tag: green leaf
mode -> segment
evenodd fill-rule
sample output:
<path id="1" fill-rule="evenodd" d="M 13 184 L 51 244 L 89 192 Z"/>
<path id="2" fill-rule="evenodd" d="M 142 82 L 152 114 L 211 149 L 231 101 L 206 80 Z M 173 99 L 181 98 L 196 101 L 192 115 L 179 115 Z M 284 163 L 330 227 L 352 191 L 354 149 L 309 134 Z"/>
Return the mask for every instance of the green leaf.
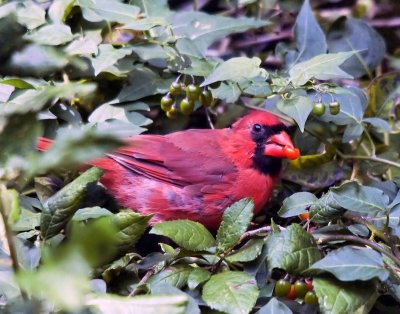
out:
<path id="1" fill-rule="evenodd" d="M 20 217 L 21 212 L 21 208 L 19 202 L 18 193 L 16 190 L 12 189 L 7 189 L 2 183 L 0 186 L 0 206 L 2 214 L 3 216 L 7 218 L 7 223 L 11 225 L 15 224 L 19 219 Z"/>
<path id="2" fill-rule="evenodd" d="M 369 280 L 376 277 L 383 281 L 387 280 L 389 273 L 385 268 L 382 255 L 379 253 L 369 248 L 361 248 L 343 247 L 329 252 L 324 258 L 312 265 L 310 267 L 307 272 L 311 271 L 311 273 L 318 272 L 328 272 L 332 274 L 341 281 Z"/>
<path id="3" fill-rule="evenodd" d="M 110 221 L 111 225 L 117 230 L 117 238 L 116 245 L 120 251 L 124 251 L 133 247 L 143 234 L 147 227 L 151 216 L 143 216 L 130 210 L 125 210 L 113 215 L 104 218 Z"/>
<path id="4" fill-rule="evenodd" d="M 58 234 L 64 227 L 78 209 L 81 201 L 85 195 L 87 187 L 90 183 L 97 182 L 103 172 L 98 168 L 93 167 L 86 171 L 47 200 L 44 206 L 41 218 L 41 231 L 43 239 L 48 239 Z"/>
<path id="5" fill-rule="evenodd" d="M 103 272 L 102 274 L 102 278 L 108 283 L 110 283 L 112 279 L 113 279 L 119 275 L 128 265 L 135 262 L 141 258 L 139 254 L 135 253 L 128 253 L 122 257 L 118 259 L 113 261 Z"/>
<path id="6" fill-rule="evenodd" d="M 156 234 L 166 236 L 171 239 L 180 246 L 188 250 L 199 251 L 207 249 L 215 245 L 215 239 L 211 234 L 204 226 L 199 223 L 193 221 L 187 220 L 177 220 L 173 221 L 168 221 L 160 223 L 154 225 L 149 234 Z"/>
<path id="7" fill-rule="evenodd" d="M 299 215 L 307 211 L 308 208 L 318 200 L 314 194 L 307 192 L 298 192 L 288 197 L 284 200 L 281 208 L 278 213 L 281 217 L 285 217 L 285 218 Z"/>
<path id="8" fill-rule="evenodd" d="M 261 60 L 256 57 L 251 58 L 243 57 L 236 57 L 228 60 L 218 65 L 216 69 L 204 80 L 201 86 L 206 86 L 219 81 L 224 81 L 229 80 L 234 82 L 238 82 L 245 81 L 265 73 L 264 69 L 260 68 Z"/>
<path id="9" fill-rule="evenodd" d="M 98 46 L 98 54 L 95 58 L 91 58 L 91 62 L 95 72 L 96 77 L 100 72 L 108 72 L 107 69 L 114 65 L 118 61 L 126 56 L 131 54 L 131 50 L 127 48 L 116 49 L 110 44 L 102 44 Z"/>
<path id="10" fill-rule="evenodd" d="M 239 240 L 241 236 L 247 229 L 253 217 L 254 201 L 250 198 L 245 198 L 241 200 L 236 202 L 226 209 L 224 211 L 221 224 L 218 230 L 217 235 L 217 246 L 219 251 L 225 251 L 232 248 L 236 245 Z"/>
<path id="11" fill-rule="evenodd" d="M 369 313 L 378 296 L 374 282 L 363 282 L 361 287 L 358 282 L 342 282 L 332 278 L 324 278 L 314 277 L 313 282 L 314 289 L 319 301 L 319 306 L 322 313 L 338 314 L 347 313 Z"/>
<path id="12" fill-rule="evenodd" d="M 382 119 L 377 117 L 372 117 L 370 118 L 365 118 L 361 121 L 368 123 L 369 124 L 376 129 L 382 132 L 390 132 L 392 129 L 391 125 L 385 120 Z"/>
<path id="13" fill-rule="evenodd" d="M 172 15 L 168 18 L 172 25 L 172 31 L 175 36 L 179 37 L 183 36 L 191 39 L 203 54 L 211 44 L 220 39 L 225 38 L 229 35 L 234 33 L 243 32 L 253 28 L 258 28 L 269 24 L 268 22 L 251 18 L 241 17 L 233 18 L 215 15 L 211 15 L 201 12 L 179 12 Z"/>
<path id="14" fill-rule="evenodd" d="M 28 231 L 33 230 L 37 227 L 40 226 L 40 218 L 41 214 L 39 213 L 35 213 L 22 207 L 20 216 L 16 223 L 11 226 L 12 230 L 16 232 Z"/>
<path id="15" fill-rule="evenodd" d="M 289 307 L 285 305 L 286 304 L 282 302 L 277 299 L 278 298 L 273 297 L 267 304 L 260 308 L 260 310 L 255 314 L 291 314 L 293 313 Z"/>
<path id="16" fill-rule="evenodd" d="M 40 155 L 36 155 L 31 158 L 31 167 L 30 171 L 31 175 L 45 172 L 62 167 L 67 168 L 82 164 L 97 157 L 101 156 L 106 152 L 113 150 L 122 145 L 122 142 L 113 136 L 96 130 L 96 129 L 87 128 L 85 129 L 64 129 L 60 130 L 54 142 L 49 150 Z"/>
<path id="17" fill-rule="evenodd" d="M 201 284 L 208 280 L 211 276 L 211 273 L 208 271 L 202 268 L 198 267 L 199 268 L 194 268 L 191 272 L 188 278 L 187 282 L 189 289 L 193 290 Z"/>
<path id="18" fill-rule="evenodd" d="M 1 149 L 0 160 L 0 166 L 5 164 L 12 156 L 25 156 L 32 152 L 35 146 L 36 141 L 42 131 L 41 123 L 36 118 L 36 114 L 27 114 L 23 115 L 17 114 L 13 115 L 7 119 L 4 115 L 2 118 L 0 113 L 0 145 Z M 19 145 L 15 145 L 17 141 Z"/>
<path id="19" fill-rule="evenodd" d="M 343 210 L 336 202 L 331 192 L 328 192 L 321 197 L 315 204 L 311 205 L 309 213 L 310 213 L 310 218 L 312 222 L 319 223 L 327 223 L 331 221 L 340 217 L 343 212 Z"/>
<path id="20" fill-rule="evenodd" d="M 156 73 L 147 67 L 137 65 L 134 70 L 129 73 L 128 80 L 128 84 L 124 87 L 122 89 L 117 98 L 117 102 L 128 101 L 134 101 L 145 97 L 167 92 L 171 83 L 172 83 L 173 79 L 163 79 Z"/>
<path id="21" fill-rule="evenodd" d="M 326 53 L 327 49 L 327 45 L 325 36 L 321 28 L 313 14 L 310 5 L 309 0 L 305 0 L 303 4 L 299 13 L 296 19 L 296 23 L 294 27 L 294 34 L 298 51 L 298 54 L 294 63 L 295 64 L 299 62 L 305 61 L 310 59 L 318 55 Z"/>
<path id="22" fill-rule="evenodd" d="M 234 103 L 237 101 L 241 94 L 241 90 L 240 89 L 236 83 L 228 82 L 230 83 L 222 83 L 219 87 L 215 89 L 211 89 L 211 90 L 213 97 L 219 99 L 224 100 L 228 103 Z"/>
<path id="23" fill-rule="evenodd" d="M 381 35 L 370 26 L 363 20 L 342 16 L 333 23 L 327 34 L 328 45 L 330 52 L 350 51 L 356 54 L 344 62 L 341 67 L 344 71 L 356 78 L 358 78 L 366 74 L 371 76 L 374 69 L 382 60 L 386 52 L 385 42 Z"/>
<path id="24" fill-rule="evenodd" d="M 90 290 L 89 276 L 90 269 L 83 259 L 78 254 L 70 254 L 56 262 L 47 260 L 42 265 L 39 270 L 31 271 L 21 271 L 16 274 L 17 281 L 22 289 L 31 295 L 41 299 L 44 297 L 51 302 L 54 302 L 55 306 L 70 311 L 78 311 L 83 305 L 85 296 Z"/>
<path id="25" fill-rule="evenodd" d="M 19 23 L 24 25 L 29 29 L 33 29 L 45 23 L 46 23 L 46 21 L 45 17 L 46 13 L 44 9 L 33 1 L 24 1 L 26 2 L 22 2 L 18 5 L 20 5 L 17 9 L 17 19 Z"/>
<path id="26" fill-rule="evenodd" d="M 265 242 L 263 239 L 251 239 L 244 245 L 239 249 L 226 257 L 226 260 L 230 262 L 249 262 L 254 260 L 261 254 L 263 246 L 264 246 Z"/>
<path id="27" fill-rule="evenodd" d="M 118 28 L 123 29 L 142 31 L 147 31 L 157 26 L 161 26 L 166 27 L 168 24 L 165 18 L 163 17 L 152 17 L 148 18 L 139 19 L 132 21 Z"/>
<path id="28" fill-rule="evenodd" d="M 342 143 L 347 143 L 360 137 L 364 131 L 364 129 L 363 125 L 357 122 L 352 122 L 354 123 L 349 124 L 346 128 L 342 138 Z"/>
<path id="29" fill-rule="evenodd" d="M 294 119 L 298 125 L 301 131 L 304 132 L 304 127 L 307 119 L 313 108 L 313 103 L 310 98 L 303 96 L 296 96 L 293 98 L 285 99 L 283 98 L 278 102 L 277 107 L 280 111 L 284 113 Z"/>
<path id="30" fill-rule="evenodd" d="M 153 295 L 139 296 L 132 298 L 123 297 L 110 294 L 105 294 L 103 295 L 95 296 L 88 299 L 85 304 L 96 309 L 98 313 L 105 314 L 113 313 L 126 314 L 138 313 L 147 314 L 185 314 L 188 300 L 186 296 L 182 295 L 177 295 L 155 296 Z"/>
<path id="31" fill-rule="evenodd" d="M 313 57 L 312 59 L 297 64 L 292 67 L 289 72 L 291 82 L 296 86 L 300 86 L 306 84 L 310 79 L 315 78 L 321 80 L 327 80 L 341 78 L 353 78 L 352 76 L 342 70 L 339 66 L 345 61 L 349 58 L 354 55 L 354 52 L 341 52 L 337 53 L 323 54 Z"/>
<path id="32" fill-rule="evenodd" d="M 190 274 L 193 268 L 187 265 L 176 265 L 170 266 L 166 268 L 160 272 L 152 276 L 147 282 L 150 286 L 154 286 L 160 284 L 168 284 L 175 287 L 180 288 L 184 287 L 187 283 Z"/>
<path id="33" fill-rule="evenodd" d="M 139 7 L 123 3 L 117 0 L 77 0 L 74 5 L 80 6 L 84 18 L 91 22 L 99 22 L 104 20 L 109 22 L 128 23 L 138 18 L 139 11 L 140 11 Z"/>
<path id="34" fill-rule="evenodd" d="M 242 314 L 249 313 L 252 309 L 256 302 L 259 292 L 255 278 L 243 272 L 235 271 L 229 271 L 211 276 L 210 280 L 203 286 L 202 297 L 207 304 L 212 308 L 221 311 L 233 314 Z"/>
<path id="35" fill-rule="evenodd" d="M 95 207 L 90 207 L 78 209 L 75 213 L 72 218 L 73 221 L 84 221 L 89 219 L 93 219 L 106 216 L 110 216 L 114 214 L 108 210 L 97 206 Z"/>
<path id="36" fill-rule="evenodd" d="M 173 296 L 182 295 L 187 297 L 188 298 L 188 302 L 186 310 L 186 314 L 201 314 L 200 308 L 199 307 L 198 300 L 195 299 L 190 295 L 177 288 L 167 284 L 160 284 L 151 287 L 151 294 L 154 295 L 169 295 Z"/>
<path id="37" fill-rule="evenodd" d="M 62 24 L 52 24 L 54 25 L 49 24 L 44 26 L 39 29 L 34 31 L 31 33 L 24 36 L 26 39 L 37 43 L 43 45 L 57 46 L 71 41 L 74 37 L 69 26 Z"/>
<path id="38" fill-rule="evenodd" d="M 376 188 L 361 185 L 354 181 L 345 183 L 339 187 L 335 187 L 330 190 L 334 199 L 338 205 L 348 210 L 360 213 L 367 214 L 371 216 L 375 216 L 384 212 L 389 204 L 389 200 L 388 196 L 383 193 L 383 191 Z"/>
<path id="39" fill-rule="evenodd" d="M 278 232 L 271 233 L 266 242 L 268 267 L 269 269 L 278 268 L 282 269 L 291 274 L 299 274 L 320 259 L 321 255 L 318 249 L 317 245 L 313 239 L 311 234 L 307 233 L 299 224 L 292 224 L 287 229 L 277 233 Z"/>

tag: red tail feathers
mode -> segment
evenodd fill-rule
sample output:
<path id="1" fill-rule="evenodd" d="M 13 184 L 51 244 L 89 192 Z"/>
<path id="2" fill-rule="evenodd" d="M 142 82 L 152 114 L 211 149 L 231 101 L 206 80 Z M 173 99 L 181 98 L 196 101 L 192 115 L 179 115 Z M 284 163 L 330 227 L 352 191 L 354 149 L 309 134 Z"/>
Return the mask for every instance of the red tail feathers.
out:
<path id="1" fill-rule="evenodd" d="M 37 149 L 40 151 L 44 151 L 48 150 L 51 146 L 53 142 L 53 140 L 47 138 L 41 137 L 40 137 L 36 145 Z"/>

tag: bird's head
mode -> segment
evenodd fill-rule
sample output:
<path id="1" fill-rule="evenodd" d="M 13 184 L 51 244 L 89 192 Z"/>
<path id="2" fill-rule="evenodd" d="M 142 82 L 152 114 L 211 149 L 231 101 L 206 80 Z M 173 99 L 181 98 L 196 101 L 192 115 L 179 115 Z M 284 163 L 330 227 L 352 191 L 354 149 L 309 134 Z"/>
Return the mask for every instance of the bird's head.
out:
<path id="1" fill-rule="evenodd" d="M 275 116 L 269 113 L 260 111 L 254 111 L 240 119 L 232 125 L 232 130 L 237 136 L 241 138 L 241 142 L 246 146 L 245 150 L 251 150 L 254 165 L 263 172 L 270 172 L 274 163 L 280 165 L 282 159 L 286 158 L 292 160 L 297 159 L 300 155 L 299 149 L 295 148 L 288 134 L 288 128 Z"/>

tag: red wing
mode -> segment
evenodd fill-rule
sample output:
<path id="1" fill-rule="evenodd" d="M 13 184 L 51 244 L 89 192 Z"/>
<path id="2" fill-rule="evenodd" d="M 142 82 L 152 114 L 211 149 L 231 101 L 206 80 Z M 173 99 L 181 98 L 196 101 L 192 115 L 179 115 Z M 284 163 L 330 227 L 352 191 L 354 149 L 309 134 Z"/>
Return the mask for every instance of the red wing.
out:
<path id="1" fill-rule="evenodd" d="M 178 132 L 170 134 L 166 136 L 148 135 L 140 135 L 132 139 L 132 144 L 117 151 L 107 156 L 128 169 L 140 175 L 153 179 L 179 186 L 185 186 L 197 184 L 211 184 L 234 179 L 231 177 L 235 172 L 235 166 L 232 161 L 223 155 L 219 144 L 224 142 L 223 130 L 190 130 L 183 132 Z"/>

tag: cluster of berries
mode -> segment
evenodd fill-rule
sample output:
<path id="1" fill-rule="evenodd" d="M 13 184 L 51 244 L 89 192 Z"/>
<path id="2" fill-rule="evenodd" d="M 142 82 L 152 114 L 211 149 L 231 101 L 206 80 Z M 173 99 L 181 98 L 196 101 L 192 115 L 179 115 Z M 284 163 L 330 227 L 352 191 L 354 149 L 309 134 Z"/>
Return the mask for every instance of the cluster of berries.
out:
<path id="1" fill-rule="evenodd" d="M 280 279 L 275 283 L 274 294 L 279 297 L 285 297 L 292 300 L 296 299 L 303 299 L 306 304 L 311 305 L 318 306 L 318 299 L 313 289 L 312 279 L 308 278 L 301 278 L 297 280 L 292 282 L 287 274 L 284 279 Z"/>
<path id="2" fill-rule="evenodd" d="M 321 116 L 325 113 L 327 105 L 322 102 L 315 102 L 312 111 L 316 116 Z M 339 114 L 340 110 L 340 103 L 337 101 L 333 101 L 329 103 L 329 111 L 332 115 L 336 115 Z"/>
<path id="3" fill-rule="evenodd" d="M 166 116 L 171 119 L 176 118 L 179 112 L 185 115 L 189 115 L 194 111 L 195 106 L 197 100 L 201 106 L 208 107 L 213 106 L 214 100 L 211 91 L 206 88 L 202 89 L 198 85 L 190 84 L 186 86 L 183 82 L 176 81 L 171 84 L 168 93 L 161 98 L 160 106 L 162 110 L 166 112 Z"/>

